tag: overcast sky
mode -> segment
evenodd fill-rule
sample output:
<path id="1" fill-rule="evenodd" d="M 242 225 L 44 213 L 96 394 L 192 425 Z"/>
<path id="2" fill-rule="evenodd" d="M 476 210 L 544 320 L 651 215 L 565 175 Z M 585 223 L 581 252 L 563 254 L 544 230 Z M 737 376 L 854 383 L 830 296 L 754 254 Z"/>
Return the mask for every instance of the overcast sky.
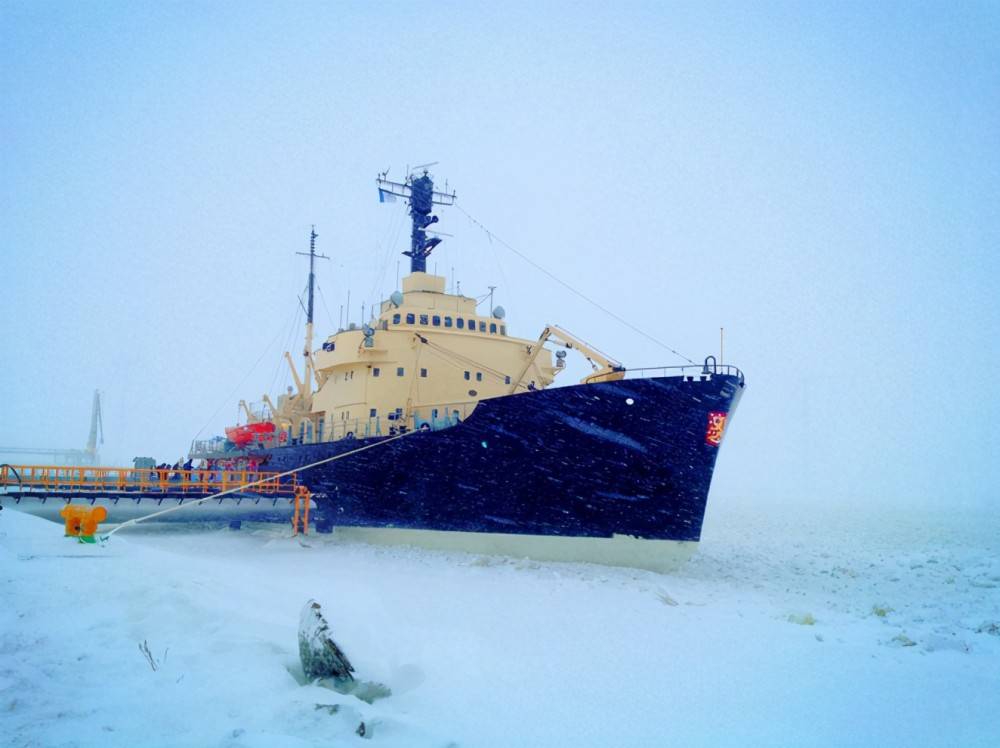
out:
<path id="1" fill-rule="evenodd" d="M 129 465 L 136 454 L 174 461 L 196 435 L 211 436 L 236 419 L 238 400 L 281 391 L 288 379 L 278 356 L 302 334 L 295 321 L 311 224 L 316 224 L 320 250 L 333 258 L 319 267 L 318 333 L 332 332 L 350 290 L 352 314 L 393 290 L 407 234 L 402 206 L 379 205 L 373 179 L 381 169 L 400 179 L 408 165 L 437 161 L 431 172 L 456 190 L 462 210 L 570 285 L 694 360 L 719 352 L 719 327 L 726 327 L 726 360 L 744 368 L 749 385 L 720 457 L 712 500 L 786 506 L 866 502 L 988 505 L 997 500 L 1000 469 L 997 336 L 1000 331 L 1000 9 L 990 3 L 600 4 L 353 3 L 8 3 L 0 4 L 0 250 L 3 260 L 0 445 L 83 447 L 94 387 L 105 393 L 105 463 Z M 475 296 L 494 284 L 514 334 L 535 338 L 546 322 L 557 322 L 634 367 L 682 363 L 677 357 L 570 293 L 493 241 L 458 209 L 445 209 L 440 229 L 451 234 L 429 261 Z"/>

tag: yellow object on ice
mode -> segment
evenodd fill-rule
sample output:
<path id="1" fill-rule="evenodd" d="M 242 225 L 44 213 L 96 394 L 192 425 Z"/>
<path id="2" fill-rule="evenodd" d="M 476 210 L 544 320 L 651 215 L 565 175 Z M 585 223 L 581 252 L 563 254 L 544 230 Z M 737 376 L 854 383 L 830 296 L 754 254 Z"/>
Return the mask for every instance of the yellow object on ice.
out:
<path id="1" fill-rule="evenodd" d="M 99 523 L 107 518 L 107 510 L 104 506 L 87 507 L 68 503 L 59 513 L 65 520 L 65 533 L 67 537 L 77 537 L 83 542 L 94 542 L 94 537 Z"/>

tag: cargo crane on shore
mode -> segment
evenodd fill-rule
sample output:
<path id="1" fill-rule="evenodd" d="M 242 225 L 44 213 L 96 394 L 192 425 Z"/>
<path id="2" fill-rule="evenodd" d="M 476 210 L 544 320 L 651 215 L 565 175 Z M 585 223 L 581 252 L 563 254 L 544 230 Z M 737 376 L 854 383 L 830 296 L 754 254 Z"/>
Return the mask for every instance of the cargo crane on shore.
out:
<path id="1" fill-rule="evenodd" d="M 52 458 L 53 463 L 65 465 L 97 465 L 100 460 L 98 448 L 104 441 L 100 390 L 95 390 L 93 395 L 90 428 L 88 440 L 84 449 L 35 448 L 29 447 L 8 447 L 0 446 L 0 459 L 16 455 L 40 458 Z"/>

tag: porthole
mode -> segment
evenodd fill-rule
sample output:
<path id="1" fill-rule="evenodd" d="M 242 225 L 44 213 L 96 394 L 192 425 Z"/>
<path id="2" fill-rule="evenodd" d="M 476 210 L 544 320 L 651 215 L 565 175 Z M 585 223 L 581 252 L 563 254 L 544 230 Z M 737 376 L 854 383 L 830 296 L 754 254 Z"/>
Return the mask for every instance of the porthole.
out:
<path id="1" fill-rule="evenodd" d="M 627 405 L 631 406 L 635 402 L 633 398 L 629 397 L 628 396 L 625 401 Z"/>

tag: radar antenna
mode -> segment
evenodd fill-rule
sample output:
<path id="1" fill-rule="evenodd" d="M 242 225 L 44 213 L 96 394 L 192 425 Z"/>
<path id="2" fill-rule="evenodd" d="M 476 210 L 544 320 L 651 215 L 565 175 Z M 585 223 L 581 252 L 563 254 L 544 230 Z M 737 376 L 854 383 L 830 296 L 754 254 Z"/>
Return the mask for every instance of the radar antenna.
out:
<path id="1" fill-rule="evenodd" d="M 450 193 L 434 191 L 432 179 L 425 167 L 421 176 L 408 175 L 404 183 L 387 180 L 387 173 L 379 174 L 377 179 L 380 201 L 393 200 L 397 197 L 401 197 L 408 201 L 410 214 L 412 219 L 411 244 L 410 250 L 402 253 L 411 258 L 411 272 L 426 272 L 426 258 L 442 240 L 438 235 L 428 239 L 427 228 L 438 221 L 438 217 L 431 214 L 434 205 L 450 206 L 455 204 L 456 196 L 454 190 Z"/>

